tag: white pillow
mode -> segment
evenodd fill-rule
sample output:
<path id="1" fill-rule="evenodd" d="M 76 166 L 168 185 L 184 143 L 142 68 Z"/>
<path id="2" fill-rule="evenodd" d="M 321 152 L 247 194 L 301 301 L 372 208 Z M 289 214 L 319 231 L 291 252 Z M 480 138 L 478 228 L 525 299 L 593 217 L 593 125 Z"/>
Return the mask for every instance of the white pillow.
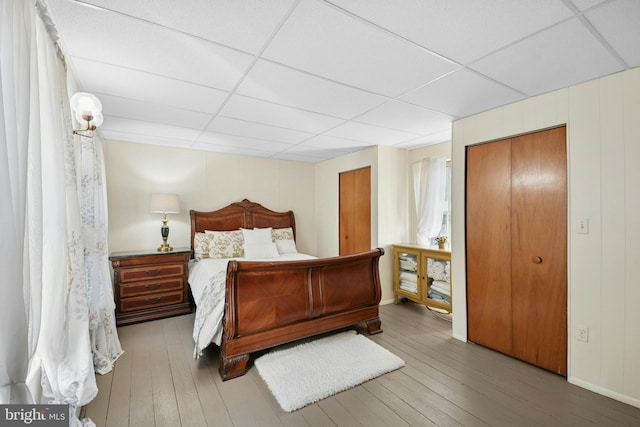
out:
<path id="1" fill-rule="evenodd" d="M 275 241 L 275 243 L 279 254 L 297 253 L 297 250 L 295 242 L 293 239 L 279 239 Z"/>
<path id="2" fill-rule="evenodd" d="M 267 243 L 256 243 L 252 244 L 245 243 L 244 248 L 245 258 L 249 260 L 259 259 L 274 258 L 278 258 L 279 254 L 275 243 L 271 242 Z"/>
<path id="3" fill-rule="evenodd" d="M 272 230 L 271 228 L 253 229 L 254 230 L 241 228 L 245 245 L 248 244 L 262 244 L 273 243 L 271 232 Z"/>

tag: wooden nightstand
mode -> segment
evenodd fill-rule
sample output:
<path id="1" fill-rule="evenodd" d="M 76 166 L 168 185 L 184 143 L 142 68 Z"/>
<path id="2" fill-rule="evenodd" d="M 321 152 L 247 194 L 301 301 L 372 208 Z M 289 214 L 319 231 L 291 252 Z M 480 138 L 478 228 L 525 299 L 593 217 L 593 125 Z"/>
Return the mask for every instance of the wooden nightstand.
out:
<path id="1" fill-rule="evenodd" d="M 189 299 L 188 284 L 188 264 L 191 254 L 191 248 L 176 248 L 172 252 L 140 251 L 115 252 L 109 257 L 114 270 L 114 294 L 116 305 L 116 325 L 119 326 L 188 313 L 192 311 Z"/>

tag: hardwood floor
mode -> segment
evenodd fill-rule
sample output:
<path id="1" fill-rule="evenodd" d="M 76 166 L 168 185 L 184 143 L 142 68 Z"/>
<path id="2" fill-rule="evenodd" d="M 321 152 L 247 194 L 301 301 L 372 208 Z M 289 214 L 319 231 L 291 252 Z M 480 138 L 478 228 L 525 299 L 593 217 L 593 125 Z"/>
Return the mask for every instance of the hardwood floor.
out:
<path id="1" fill-rule="evenodd" d="M 404 359 L 407 366 L 292 413 L 283 412 L 255 369 L 251 368 L 245 376 L 223 383 L 218 376 L 218 348 L 212 345 L 198 361 L 193 359 L 192 314 L 122 327 L 118 330 L 125 353 L 117 362 L 113 373 L 97 377 L 99 394 L 82 412 L 82 417 L 90 417 L 98 427 L 189 426 L 519 426 L 640 426 L 640 409 L 621 403 L 570 384 L 562 377 L 480 346 L 461 342 L 451 337 L 451 325 L 422 306 L 405 301 L 405 304 L 381 306 L 382 334 L 368 336 L 364 327 L 360 329 L 365 335 Z"/>

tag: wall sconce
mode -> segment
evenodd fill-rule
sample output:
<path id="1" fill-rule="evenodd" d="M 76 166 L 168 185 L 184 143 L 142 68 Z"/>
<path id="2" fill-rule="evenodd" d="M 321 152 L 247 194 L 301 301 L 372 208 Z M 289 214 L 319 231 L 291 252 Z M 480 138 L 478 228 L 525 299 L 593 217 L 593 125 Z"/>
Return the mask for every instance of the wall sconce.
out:
<path id="1" fill-rule="evenodd" d="M 93 138 L 93 131 L 103 123 L 102 105 L 98 98 L 90 93 L 82 92 L 77 92 L 71 97 L 70 104 L 71 108 L 75 115 L 76 120 L 82 124 L 86 123 L 86 128 L 77 130 L 73 129 L 73 134 L 89 138 Z"/>
<path id="2" fill-rule="evenodd" d="M 157 248 L 158 252 L 169 252 L 174 249 L 167 243 L 169 232 L 169 228 L 167 224 L 167 213 L 179 213 L 179 202 L 177 194 L 156 193 L 151 195 L 151 200 L 150 204 L 152 213 L 162 213 L 163 215 L 161 231 L 163 242 L 160 247 Z"/>

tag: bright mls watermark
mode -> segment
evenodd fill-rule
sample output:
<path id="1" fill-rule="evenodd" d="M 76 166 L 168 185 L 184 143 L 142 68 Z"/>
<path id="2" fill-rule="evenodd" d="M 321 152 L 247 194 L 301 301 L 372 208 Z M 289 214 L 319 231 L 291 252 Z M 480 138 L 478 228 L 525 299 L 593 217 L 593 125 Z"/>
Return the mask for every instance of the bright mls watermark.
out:
<path id="1" fill-rule="evenodd" d="M 11 404 L 9 405 L 0 405 L 0 427 L 26 426 L 49 427 L 69 427 L 70 406 L 61 404 L 43 405 L 33 405 Z"/>

